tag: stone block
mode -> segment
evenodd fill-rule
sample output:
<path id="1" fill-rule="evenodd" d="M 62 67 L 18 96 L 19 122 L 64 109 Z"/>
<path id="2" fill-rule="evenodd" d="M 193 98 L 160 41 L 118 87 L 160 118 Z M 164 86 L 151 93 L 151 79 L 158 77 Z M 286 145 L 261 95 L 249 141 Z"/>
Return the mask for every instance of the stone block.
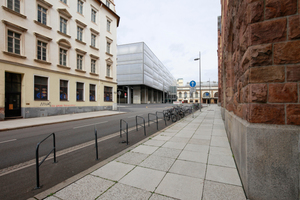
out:
<path id="1" fill-rule="evenodd" d="M 250 85 L 250 90 L 249 101 L 253 103 L 266 103 L 267 101 L 267 92 L 268 92 L 267 88 L 267 84 L 250 84 L 249 87 Z"/>
<path id="2" fill-rule="evenodd" d="M 287 32 L 287 19 L 285 18 L 281 18 L 283 19 L 278 19 L 269 21 L 265 21 L 253 24 L 250 25 L 251 29 L 250 38 L 250 44 L 252 45 L 256 45 L 260 44 L 277 42 L 284 41 L 286 40 Z"/>
<path id="3" fill-rule="evenodd" d="M 265 13 L 265 19 L 270 19 L 278 17 L 284 17 L 282 16 L 292 15 L 297 13 L 297 0 L 266 0 Z"/>
<path id="4" fill-rule="evenodd" d="M 285 124 L 285 114 L 284 105 L 262 104 L 250 104 L 249 107 L 249 120 L 247 120 L 251 123 L 256 123 L 275 124 Z"/>
<path id="5" fill-rule="evenodd" d="M 241 101 L 240 99 L 241 103 L 248 103 L 249 101 L 249 85 L 248 85 L 244 87 L 243 87 L 241 91 Z"/>
<path id="6" fill-rule="evenodd" d="M 277 83 L 279 84 L 269 84 L 269 91 L 268 102 L 273 103 L 297 103 L 298 101 L 297 83 L 287 83 L 281 84 Z"/>
<path id="7" fill-rule="evenodd" d="M 294 16 L 289 17 L 289 39 L 291 40 L 295 39 L 299 39 L 300 37 L 300 16 L 298 15 Z"/>
<path id="8" fill-rule="evenodd" d="M 252 83 L 259 83 L 278 82 L 284 82 L 285 80 L 285 70 L 284 66 L 268 66 L 264 67 L 254 67 L 250 69 L 250 78 L 249 82 Z"/>
<path id="9" fill-rule="evenodd" d="M 298 82 L 300 79 L 300 65 L 293 65 L 291 66 L 287 66 L 287 81 L 290 82 Z"/>
<path id="10" fill-rule="evenodd" d="M 263 66 L 272 65 L 272 44 L 262 44 L 264 45 L 260 45 L 252 46 L 250 49 L 251 62 L 251 66 Z"/>
<path id="11" fill-rule="evenodd" d="M 293 64 L 300 63 L 300 53 L 299 55 L 300 49 L 300 41 L 298 40 L 299 41 L 294 41 L 283 43 L 274 44 L 274 64 Z"/>
<path id="12" fill-rule="evenodd" d="M 286 106 L 287 124 L 292 125 L 300 125 L 300 104 L 289 104 Z"/>
<path id="13" fill-rule="evenodd" d="M 248 16 L 248 21 L 249 23 L 253 23 L 263 21 L 264 15 L 264 4 L 263 0 L 258 0 L 260 1 L 256 1 L 248 5 L 248 12 L 247 10 Z"/>

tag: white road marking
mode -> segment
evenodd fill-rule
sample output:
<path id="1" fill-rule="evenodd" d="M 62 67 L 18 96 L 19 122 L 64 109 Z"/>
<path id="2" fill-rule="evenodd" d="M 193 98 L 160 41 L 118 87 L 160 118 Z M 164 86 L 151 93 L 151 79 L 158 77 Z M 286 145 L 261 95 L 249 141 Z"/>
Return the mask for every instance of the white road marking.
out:
<path id="1" fill-rule="evenodd" d="M 72 129 L 76 129 L 85 127 L 99 124 L 107 123 L 109 121 L 105 121 L 101 122 L 92 124 L 86 125 L 75 127 Z"/>
<path id="2" fill-rule="evenodd" d="M 16 139 L 13 139 L 9 140 L 0 142 L 0 144 L 10 142 L 18 140 Z"/>

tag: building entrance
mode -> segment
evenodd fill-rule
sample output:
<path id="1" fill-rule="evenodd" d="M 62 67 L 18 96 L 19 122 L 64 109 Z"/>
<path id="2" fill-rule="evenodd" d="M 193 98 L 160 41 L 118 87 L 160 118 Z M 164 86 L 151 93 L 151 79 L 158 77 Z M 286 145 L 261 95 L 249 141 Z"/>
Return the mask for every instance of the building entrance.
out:
<path id="1" fill-rule="evenodd" d="M 5 117 L 16 117 L 21 116 L 21 74 L 10 73 L 6 72 L 5 75 Z"/>

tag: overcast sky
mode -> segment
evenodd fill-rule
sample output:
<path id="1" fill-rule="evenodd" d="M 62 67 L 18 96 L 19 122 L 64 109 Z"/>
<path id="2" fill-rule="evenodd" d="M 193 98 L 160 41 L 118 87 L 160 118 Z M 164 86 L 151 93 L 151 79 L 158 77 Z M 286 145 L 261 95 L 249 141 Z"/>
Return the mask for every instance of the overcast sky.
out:
<path id="1" fill-rule="evenodd" d="M 193 60 L 199 56 L 199 51 L 201 51 L 202 82 L 210 80 L 213 81 L 218 81 L 217 43 L 218 42 L 217 33 L 217 17 L 221 15 L 220 0 L 129 0 L 115 0 L 116 11 L 120 18 L 120 23 L 117 32 L 117 45 L 140 42 L 145 42 L 146 44 L 164 65 L 173 75 L 176 79 L 183 78 L 185 83 L 192 80 L 199 81 L 199 62 Z"/>

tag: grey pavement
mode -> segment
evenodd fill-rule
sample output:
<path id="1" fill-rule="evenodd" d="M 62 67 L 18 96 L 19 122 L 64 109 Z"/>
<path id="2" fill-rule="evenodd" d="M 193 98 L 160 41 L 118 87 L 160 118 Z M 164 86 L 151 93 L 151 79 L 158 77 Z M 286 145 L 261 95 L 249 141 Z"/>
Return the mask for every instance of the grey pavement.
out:
<path id="1" fill-rule="evenodd" d="M 162 200 L 182 199 L 225 200 L 242 200 L 246 199 L 239 175 L 234 161 L 221 116 L 220 106 L 212 105 L 203 109 L 202 112 L 196 111 L 194 115 L 190 115 L 175 123 L 163 130 L 153 135 L 109 160 L 100 167 L 67 184 L 51 194 L 37 195 L 35 198 L 39 199 L 43 198 L 47 195 L 46 200 L 103 199 L 116 200 L 125 199 L 139 199 Z"/>

